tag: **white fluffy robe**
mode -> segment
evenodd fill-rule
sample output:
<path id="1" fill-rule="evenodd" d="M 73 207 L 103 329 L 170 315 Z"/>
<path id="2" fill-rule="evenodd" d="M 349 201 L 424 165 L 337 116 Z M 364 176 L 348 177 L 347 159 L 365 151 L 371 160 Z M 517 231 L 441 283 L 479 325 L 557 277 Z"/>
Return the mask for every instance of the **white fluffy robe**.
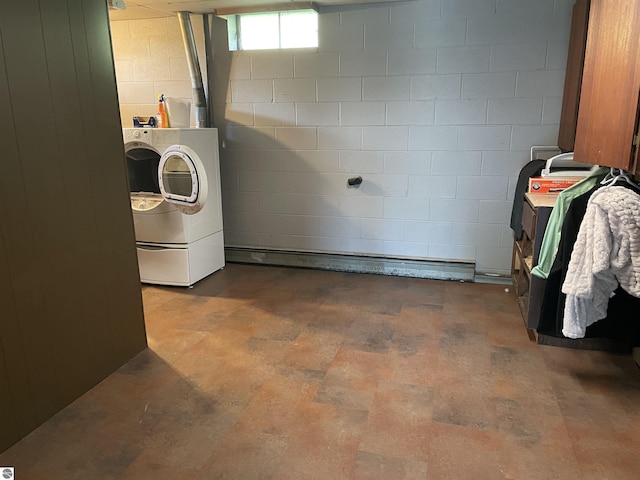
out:
<path id="1" fill-rule="evenodd" d="M 564 313 L 563 334 L 570 338 L 583 338 L 587 327 L 597 321 L 606 317 L 609 298 L 619 284 L 625 291 L 634 296 L 640 297 L 640 195 L 625 187 L 612 186 L 603 188 L 594 193 L 587 207 L 572 253 L 562 291 L 567 295 Z M 640 321 L 640 313 L 638 318 L 628 321 Z"/>

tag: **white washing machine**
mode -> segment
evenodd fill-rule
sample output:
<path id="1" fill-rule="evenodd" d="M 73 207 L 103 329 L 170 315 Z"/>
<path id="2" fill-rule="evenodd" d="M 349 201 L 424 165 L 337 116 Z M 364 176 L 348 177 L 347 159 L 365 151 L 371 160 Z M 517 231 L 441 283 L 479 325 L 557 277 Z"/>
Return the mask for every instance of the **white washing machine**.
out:
<path id="1" fill-rule="evenodd" d="M 145 283 L 182 286 L 191 286 L 201 279 L 225 266 L 221 198 L 218 135 L 216 128 L 124 128 L 123 133 L 141 282 Z"/>

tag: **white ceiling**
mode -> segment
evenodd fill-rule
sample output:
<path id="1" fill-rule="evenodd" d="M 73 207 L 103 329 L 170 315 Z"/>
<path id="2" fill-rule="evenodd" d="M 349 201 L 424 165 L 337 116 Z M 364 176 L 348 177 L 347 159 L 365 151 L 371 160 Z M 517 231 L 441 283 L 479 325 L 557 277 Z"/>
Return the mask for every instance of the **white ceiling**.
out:
<path id="1" fill-rule="evenodd" d="M 110 20 L 127 20 L 156 18 L 172 16 L 181 11 L 187 11 L 200 14 L 207 13 L 216 13 L 217 10 L 234 8 L 241 9 L 251 8 L 270 10 L 282 5 L 283 9 L 300 7 L 307 8 L 311 2 L 292 0 L 125 0 L 126 10 L 110 10 Z M 320 7 L 353 4 L 382 3 L 399 2 L 408 0 L 316 0 L 314 3 Z"/>

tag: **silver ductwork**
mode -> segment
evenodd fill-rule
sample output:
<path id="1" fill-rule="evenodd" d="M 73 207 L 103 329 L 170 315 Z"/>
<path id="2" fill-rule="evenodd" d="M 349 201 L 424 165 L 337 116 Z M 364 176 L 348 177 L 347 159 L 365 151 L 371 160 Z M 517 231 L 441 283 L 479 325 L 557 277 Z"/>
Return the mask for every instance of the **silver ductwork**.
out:
<path id="1" fill-rule="evenodd" d="M 212 90 L 212 82 L 215 75 L 213 67 L 214 65 L 214 46 L 212 40 L 212 33 L 214 16 L 210 14 L 203 14 L 203 20 L 205 40 L 205 64 L 207 79 L 207 84 L 205 90 L 206 98 L 208 99 L 207 120 L 207 125 L 211 127 L 215 127 L 214 113 L 213 108 L 214 100 L 211 94 Z"/>
<path id="2" fill-rule="evenodd" d="M 189 12 L 178 12 L 179 21 L 186 52 L 186 57 L 191 79 L 193 100 L 195 112 L 195 118 L 196 128 L 204 128 L 209 126 L 208 117 L 207 101 L 206 99 L 194 36 Z"/>

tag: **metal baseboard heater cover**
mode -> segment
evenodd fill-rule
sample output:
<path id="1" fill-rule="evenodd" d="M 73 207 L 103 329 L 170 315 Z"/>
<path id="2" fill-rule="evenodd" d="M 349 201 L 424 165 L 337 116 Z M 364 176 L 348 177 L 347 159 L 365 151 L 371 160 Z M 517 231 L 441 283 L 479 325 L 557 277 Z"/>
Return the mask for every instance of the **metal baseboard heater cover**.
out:
<path id="1" fill-rule="evenodd" d="M 475 267 L 474 263 L 430 260 L 417 260 L 381 257 L 291 251 L 229 247 L 225 247 L 225 258 L 227 263 L 244 263 L 307 268 L 355 273 L 363 273 L 445 280 L 474 281 Z"/>

